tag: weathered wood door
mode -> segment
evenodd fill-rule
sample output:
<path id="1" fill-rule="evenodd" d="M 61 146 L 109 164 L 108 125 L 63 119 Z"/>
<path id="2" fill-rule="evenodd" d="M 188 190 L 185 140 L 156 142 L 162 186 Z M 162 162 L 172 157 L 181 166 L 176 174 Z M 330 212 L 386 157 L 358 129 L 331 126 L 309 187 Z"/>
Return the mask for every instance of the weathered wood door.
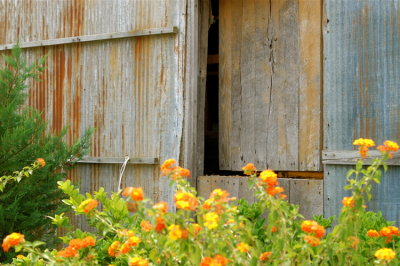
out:
<path id="1" fill-rule="evenodd" d="M 378 144 L 388 139 L 400 141 L 400 0 L 382 1 L 373 0 L 357 1 L 346 1 L 326 0 L 324 7 L 325 12 L 324 27 L 324 93 L 323 97 L 324 107 L 324 159 L 326 164 L 324 168 L 324 207 L 326 216 L 336 215 L 342 206 L 341 201 L 343 197 L 348 194 L 343 188 L 347 171 L 354 166 L 355 158 L 358 157 L 352 145 L 353 140 L 360 137 L 374 139 Z M 400 221 L 400 174 L 399 159 L 392 161 L 395 165 L 383 176 L 382 183 L 375 189 L 372 202 L 368 204 L 369 208 L 382 211 L 385 217 L 390 220 Z"/>
<path id="2" fill-rule="evenodd" d="M 277 170 L 320 170 L 321 128 L 321 0 L 220 0 L 220 41 L 219 50 L 220 56 L 219 131 L 219 156 L 221 169 L 240 171 L 242 166 L 249 162 L 255 163 L 259 169 L 270 168 Z"/>

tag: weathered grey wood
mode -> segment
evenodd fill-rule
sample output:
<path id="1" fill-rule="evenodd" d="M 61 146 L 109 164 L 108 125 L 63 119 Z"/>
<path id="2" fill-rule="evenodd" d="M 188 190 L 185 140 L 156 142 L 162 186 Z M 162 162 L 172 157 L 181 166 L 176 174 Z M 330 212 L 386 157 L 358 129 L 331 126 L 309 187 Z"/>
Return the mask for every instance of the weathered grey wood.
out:
<path id="1" fill-rule="evenodd" d="M 237 198 L 240 199 L 242 198 L 245 199 L 250 203 L 254 203 L 256 200 L 255 196 L 254 191 L 251 187 L 249 189 L 248 182 L 248 178 L 246 177 L 242 177 L 239 179 L 239 183 L 240 189 Z"/>
<path id="2" fill-rule="evenodd" d="M 220 4 L 220 138 L 220 168 L 226 170 L 240 170 L 242 166 L 249 162 L 256 163 L 258 167 L 279 170 L 320 170 L 320 123 L 321 119 L 320 104 L 321 87 L 320 80 L 321 69 L 320 56 L 320 9 L 313 13 L 307 11 L 308 4 L 301 0 L 268 1 L 254 0 L 245 1 L 241 0 L 230 1 L 222 0 Z M 322 4 L 320 0 L 314 0 L 317 6 Z M 311 24 L 311 32 L 306 31 Z M 303 101 L 300 108 L 299 97 Z M 302 123 L 301 129 L 298 123 Z"/>
<path id="3" fill-rule="evenodd" d="M 198 123 L 198 93 L 199 88 L 198 83 L 199 67 L 199 17 L 200 15 L 197 1 L 188 1 L 187 6 L 186 20 L 187 26 L 185 48 L 185 63 L 184 68 L 185 72 L 184 81 L 184 113 L 183 136 L 182 159 L 183 166 L 191 170 L 191 177 L 189 180 L 192 186 L 196 186 L 196 179 L 199 174 L 197 171 L 198 157 L 203 158 L 203 154 L 198 154 L 196 151 L 198 146 L 204 145 L 202 141 L 198 137 L 198 134 L 203 135 L 204 129 L 203 124 Z M 201 143 L 196 143 L 199 139 Z"/>
<path id="4" fill-rule="evenodd" d="M 294 204 L 298 204 L 300 207 L 299 212 L 307 219 L 312 219 L 314 215 L 323 215 L 323 180 L 296 179 L 290 179 L 290 203 Z"/>
<path id="5" fill-rule="evenodd" d="M 212 180 L 211 176 L 201 176 L 197 178 L 197 191 L 198 195 L 206 199 L 208 199 L 212 190 Z"/>
<path id="6" fill-rule="evenodd" d="M 237 176 L 233 176 L 225 179 L 224 183 L 224 187 L 221 189 L 223 189 L 229 192 L 231 198 L 232 197 L 238 197 L 241 189 L 240 184 L 240 179 L 243 177 Z"/>
<path id="7" fill-rule="evenodd" d="M 384 1 L 367 0 L 363 1 L 345 1 L 325 0 L 323 9 L 325 12 L 323 25 L 324 49 L 323 53 L 324 61 L 324 150 L 353 150 L 352 143 L 354 139 L 361 137 L 374 139 L 377 144 L 389 139 L 398 141 L 400 137 L 399 125 L 400 117 L 399 101 L 400 97 L 400 29 L 399 25 L 400 15 L 399 9 L 400 1 L 396 0 Z M 351 166 L 326 164 L 325 169 L 325 198 L 325 215 L 337 215 L 340 210 L 342 197 L 347 194 L 341 190 L 345 182 L 345 175 Z M 399 188 L 398 181 L 398 167 L 394 166 L 384 176 L 373 197 L 380 199 L 376 208 L 385 208 L 385 215 L 388 219 L 399 221 L 399 208 L 397 194 L 394 190 Z M 348 162 L 347 158 L 336 163 Z"/>
<path id="8" fill-rule="evenodd" d="M 76 162 L 78 163 L 93 164 L 121 164 L 125 162 L 125 158 L 119 157 L 85 157 L 80 160 Z M 149 164 L 153 165 L 155 164 L 159 164 L 159 162 L 158 158 L 130 158 L 127 164 Z"/>
<path id="9" fill-rule="evenodd" d="M 255 156 L 255 146 L 254 137 L 258 132 L 254 132 L 255 124 L 255 110 L 258 106 L 255 106 L 256 74 L 256 67 L 255 62 L 257 54 L 255 49 L 256 27 L 256 15 L 257 11 L 262 12 L 256 4 L 254 0 L 244 0 L 241 6 L 242 18 L 237 27 L 241 26 L 241 37 L 238 41 L 239 48 L 236 52 L 238 56 L 239 63 L 237 73 L 239 80 L 239 84 L 234 84 L 232 89 L 236 90 L 239 94 L 232 95 L 233 105 L 236 110 L 237 115 L 234 119 L 233 127 L 232 131 L 239 131 L 239 138 L 236 143 L 241 146 L 239 152 L 231 155 L 234 159 L 232 169 L 238 170 L 246 164 L 250 162 L 254 162 Z"/>
<path id="10" fill-rule="evenodd" d="M 355 165 L 358 159 L 360 159 L 360 155 L 358 151 L 353 151 L 339 150 L 333 151 L 325 150 L 322 154 L 323 164 L 346 165 Z M 381 152 L 377 150 L 371 150 L 368 152 L 369 156 L 363 160 L 365 165 L 370 165 L 375 158 L 382 156 Z M 387 163 L 389 165 L 400 165 L 400 153 L 393 153 L 393 158 L 388 160 Z"/>
<path id="11" fill-rule="evenodd" d="M 279 178 L 278 181 L 280 187 L 284 188 L 284 190 L 283 194 L 285 194 L 287 196 L 286 201 L 287 199 L 290 203 L 290 195 L 292 179 L 288 178 Z"/>
<path id="12" fill-rule="evenodd" d="M 197 135 L 196 146 L 197 156 L 194 167 L 196 168 L 197 176 L 202 175 L 204 170 L 204 121 L 205 99 L 206 90 L 207 72 L 207 65 L 208 43 L 208 34 L 211 23 L 211 14 L 210 2 L 209 0 L 205 1 L 199 1 L 199 23 L 198 31 L 199 31 L 198 47 L 199 47 L 198 51 L 199 65 L 198 69 L 197 98 L 197 119 Z"/>
<path id="13" fill-rule="evenodd" d="M 273 70 L 270 112 L 268 124 L 267 157 L 268 167 L 275 170 L 298 170 L 298 133 L 299 89 L 299 47 L 298 24 L 298 3 L 294 0 L 284 0 L 282 1 L 271 1 L 271 12 L 273 27 L 273 41 L 269 44 L 271 45 L 272 69 Z"/>
<path id="14" fill-rule="evenodd" d="M 270 45 L 273 40 L 273 28 L 270 5 L 271 5 L 270 1 L 260 0 L 256 0 L 255 4 L 257 8 L 255 8 L 255 20 L 254 41 L 253 41 L 255 57 L 255 96 L 253 100 L 252 107 L 254 110 L 254 128 L 251 132 L 247 131 L 247 133 L 254 138 L 253 146 L 248 148 L 254 149 L 254 156 L 253 163 L 257 166 L 263 168 L 268 168 L 268 162 L 266 165 L 268 145 L 267 144 L 269 128 L 271 124 L 269 117 L 271 105 L 272 75 L 273 59 L 271 56 L 271 52 Z M 245 158 L 247 160 L 251 162 L 252 158 Z"/>
<path id="15" fill-rule="evenodd" d="M 20 48 L 27 48 L 42 47 L 60 45 L 75 43 L 80 43 L 97 41 L 119 39 L 136 37 L 145 36 L 167 34 L 176 34 L 178 31 L 177 27 L 173 26 L 175 27 L 155 28 L 151 29 L 139 30 L 124 32 L 118 32 L 99 34 L 78 36 L 62 38 L 46 40 L 35 41 L 29 42 L 24 42 L 19 44 Z M 0 50 L 8 50 L 13 48 L 17 44 L 6 44 L 0 45 Z"/>
<path id="16" fill-rule="evenodd" d="M 232 81 L 233 77 L 232 73 L 233 63 L 233 57 L 232 53 L 235 42 L 232 42 L 233 37 L 231 36 L 239 29 L 236 29 L 232 19 L 231 9 L 229 7 L 231 1 L 220 1 L 219 16 L 220 29 L 219 32 L 220 39 L 219 44 L 219 74 L 220 72 L 219 81 L 219 163 L 221 169 L 232 169 L 231 165 L 232 161 L 231 157 L 232 129 L 232 108 L 231 104 L 232 92 Z M 240 16 L 236 19 L 240 22 Z"/>

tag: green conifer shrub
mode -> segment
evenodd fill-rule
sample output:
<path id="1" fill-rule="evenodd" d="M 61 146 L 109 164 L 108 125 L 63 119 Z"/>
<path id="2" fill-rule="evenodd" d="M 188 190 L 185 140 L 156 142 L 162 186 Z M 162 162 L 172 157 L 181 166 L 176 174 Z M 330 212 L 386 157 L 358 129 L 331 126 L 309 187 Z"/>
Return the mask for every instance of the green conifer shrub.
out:
<path id="1" fill-rule="evenodd" d="M 92 130 L 87 130 L 81 139 L 69 147 L 63 140 L 67 132 L 65 128 L 58 134 L 49 134 L 47 130 L 47 123 L 43 121 L 39 112 L 33 108 L 24 105 L 27 95 L 27 88 L 26 81 L 32 78 L 37 79 L 44 68 L 45 57 L 30 65 L 24 60 L 19 47 L 15 47 L 12 51 L 10 56 L 3 56 L 5 63 L 5 68 L 0 70 L 0 176 L 12 175 L 14 171 L 22 169 L 33 162 L 38 158 L 44 158 L 46 165 L 32 173 L 30 177 L 24 178 L 19 182 L 8 183 L 0 195 L 0 239 L 13 232 L 21 232 L 33 239 L 49 241 L 54 244 L 56 239 L 55 228 L 48 217 L 63 212 L 61 201 L 64 196 L 57 186 L 57 182 L 61 180 L 66 176 L 66 172 L 88 151 L 90 134 Z M 1 251 L 0 261 L 6 260 L 5 254 Z M 8 258 L 14 254 L 7 254 Z"/>

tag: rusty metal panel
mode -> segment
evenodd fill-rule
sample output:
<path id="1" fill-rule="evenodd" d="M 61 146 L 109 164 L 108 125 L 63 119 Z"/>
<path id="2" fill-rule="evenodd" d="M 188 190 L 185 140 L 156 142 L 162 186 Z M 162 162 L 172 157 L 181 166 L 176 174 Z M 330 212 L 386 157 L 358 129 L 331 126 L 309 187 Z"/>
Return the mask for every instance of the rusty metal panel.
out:
<path id="1" fill-rule="evenodd" d="M 346 1 L 326 0 L 324 7 L 324 101 L 324 150 L 353 150 L 352 141 L 359 137 L 375 139 L 376 143 L 381 143 L 387 139 L 400 141 L 400 112 L 399 108 L 400 92 L 400 0 L 380 1 L 376 0 L 354 1 Z M 398 198 L 392 193 L 387 192 L 400 189 L 397 183 L 399 167 L 393 166 L 390 171 L 384 174 L 381 185 L 374 193 L 375 200 L 370 205 L 376 210 L 385 210 L 384 215 L 390 220 L 400 221 Z M 348 166 L 338 165 L 326 165 L 325 170 L 325 216 L 334 215 L 338 213 L 341 207 L 341 200 L 343 195 L 342 188 Z"/>
<path id="2" fill-rule="evenodd" d="M 34 0 L 26 1 L 0 0 L 0 26 L 6 30 L 0 30 L 0 44 L 44 40 L 75 36 L 127 31 L 161 27 L 171 26 L 176 18 L 171 13 L 172 9 L 179 9 L 180 2 L 185 1 L 163 0 L 137 0 L 133 1 L 127 0 L 115 0 L 111 1 L 103 0 L 98 1 L 94 0 L 89 0 L 85 1 L 77 0 L 66 1 L 62 0 Z"/>
<path id="3" fill-rule="evenodd" d="M 47 67 L 42 76 L 40 82 L 31 82 L 28 103 L 42 111 L 43 118 L 47 120 L 52 131 L 58 133 L 63 126 L 69 126 L 66 142 L 70 143 L 81 136 L 84 130 L 91 127 L 95 128 L 89 157 L 123 157 L 127 155 L 133 158 L 157 158 L 162 162 L 166 158 L 180 158 L 183 117 L 184 68 L 185 56 L 185 19 L 186 1 L 165 0 L 161 1 L 138 0 L 96 1 L 92 0 L 84 1 L 42 0 L 22 1 L 0 0 L 0 44 L 35 41 L 96 34 L 133 31 L 176 26 L 178 30 L 177 34 L 139 37 L 24 49 L 24 53 L 29 63 L 48 53 Z M 146 195 L 155 200 L 165 200 L 172 204 L 172 193 L 166 178 L 160 178 L 159 165 L 128 165 L 125 171 L 122 185 L 143 187 Z M 69 174 L 70 178 L 80 184 L 82 192 L 93 191 L 102 186 L 108 191 L 117 191 L 120 165 L 85 165 L 80 166 Z"/>

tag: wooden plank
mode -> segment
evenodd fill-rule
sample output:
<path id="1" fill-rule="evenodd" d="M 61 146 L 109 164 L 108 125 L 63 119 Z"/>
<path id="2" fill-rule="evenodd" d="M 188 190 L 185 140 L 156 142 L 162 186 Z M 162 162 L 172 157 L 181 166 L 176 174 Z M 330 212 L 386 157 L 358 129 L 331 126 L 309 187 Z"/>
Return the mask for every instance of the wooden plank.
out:
<path id="1" fill-rule="evenodd" d="M 254 203 L 256 200 L 254 192 L 255 191 L 250 188 L 249 188 L 247 180 L 249 178 L 243 177 L 242 176 L 239 180 L 239 190 L 238 197 L 239 199 L 243 198 L 247 200 L 250 203 Z"/>
<path id="2" fill-rule="evenodd" d="M 283 193 L 287 196 L 286 201 L 287 199 L 290 203 L 290 199 L 291 183 L 291 179 L 287 178 L 278 178 L 278 182 L 280 187 L 284 188 L 284 192 Z"/>
<path id="3" fill-rule="evenodd" d="M 239 197 L 240 185 L 240 179 L 244 178 L 243 177 L 237 176 L 229 176 L 225 178 L 224 187 L 222 188 L 230 193 L 230 197 L 234 197 L 238 198 Z"/>
<path id="4" fill-rule="evenodd" d="M 60 45 L 76 43 L 80 43 L 97 41 L 119 39 L 136 37 L 145 36 L 156 35 L 175 34 L 179 31 L 176 26 L 173 27 L 168 27 L 139 30 L 123 32 L 118 32 L 99 34 L 78 36 L 72 37 L 44 40 L 29 42 L 24 42 L 19 44 L 20 48 L 27 48 L 42 47 Z M 8 50 L 13 48 L 17 44 L 15 43 L 13 44 L 6 44 L 0 45 L 0 50 Z"/>
<path id="5" fill-rule="evenodd" d="M 76 162 L 78 163 L 87 164 L 122 164 L 125 162 L 125 158 L 119 157 L 85 157 L 80 160 Z M 159 164 L 159 162 L 158 158 L 130 158 L 127 164 L 151 164 L 149 165 Z"/>
<path id="6" fill-rule="evenodd" d="M 294 204 L 298 204 L 300 207 L 299 212 L 307 219 L 312 219 L 314 215 L 323 215 L 323 180 L 318 180 L 296 179 L 290 179 L 290 203 Z"/>
<path id="7" fill-rule="evenodd" d="M 270 121 L 271 101 L 273 62 L 270 46 L 273 41 L 273 25 L 271 22 L 271 0 L 257 0 L 255 3 L 256 7 L 255 12 L 255 34 L 253 42 L 256 56 L 255 57 L 255 96 L 253 100 L 254 116 L 254 120 L 255 122 L 252 136 L 254 137 L 254 159 L 253 163 L 259 167 L 265 168 L 269 167 L 267 159 L 267 144 Z M 246 160 L 251 160 L 251 158 Z"/>
<path id="8" fill-rule="evenodd" d="M 199 8 L 199 37 L 198 42 L 199 50 L 198 48 L 199 66 L 198 72 L 197 107 L 197 143 L 196 147 L 197 155 L 197 160 L 195 164 L 197 175 L 203 175 L 204 169 L 204 130 L 205 120 L 204 116 L 205 104 L 206 87 L 207 75 L 207 64 L 208 42 L 208 34 L 211 23 L 211 16 L 210 1 L 201 1 Z"/>
<path id="9" fill-rule="evenodd" d="M 320 152 L 322 145 L 322 108 L 322 61 L 321 57 L 322 45 L 322 35 L 321 22 L 322 0 L 298 0 L 298 11 L 299 41 L 300 46 L 299 53 L 300 57 L 299 96 L 299 139 L 298 143 L 299 147 L 299 171 L 322 170 L 322 166 L 320 162 Z"/>
<path id="10" fill-rule="evenodd" d="M 239 136 L 237 143 L 241 147 L 231 155 L 234 158 L 232 168 L 236 170 L 239 169 L 248 163 L 253 162 L 255 157 L 255 148 L 254 136 L 259 133 L 254 131 L 255 125 L 255 104 L 255 85 L 256 67 L 255 62 L 256 58 L 255 41 L 256 34 L 255 30 L 256 20 L 256 9 L 261 8 L 255 5 L 255 0 L 245 0 L 239 8 L 242 13 L 242 20 L 238 27 L 241 27 L 241 35 L 237 41 L 239 48 L 235 51 L 238 56 L 238 68 L 235 72 L 239 79 L 237 84 L 234 84 L 233 90 L 237 91 L 237 94 L 232 95 L 233 99 L 234 113 L 238 115 L 234 117 L 233 130 L 238 132 Z"/>
<path id="11" fill-rule="evenodd" d="M 231 101 L 232 95 L 232 72 L 233 58 L 231 54 L 233 49 L 234 44 L 232 35 L 235 33 L 233 20 L 230 6 L 234 4 L 234 3 L 228 0 L 219 1 L 220 22 L 219 26 L 220 28 L 219 33 L 220 37 L 219 46 L 219 55 L 220 59 L 219 70 L 220 75 L 219 82 L 219 159 L 220 169 L 231 170 L 231 151 L 232 117 L 232 105 Z M 237 20 L 240 21 L 240 16 Z"/>
<path id="12" fill-rule="evenodd" d="M 360 159 L 360 155 L 358 151 L 342 150 L 324 150 L 322 154 L 323 164 L 346 165 L 355 165 L 358 160 Z M 369 156 L 363 160 L 365 165 L 370 165 L 375 158 L 382 156 L 381 152 L 376 150 L 369 150 Z M 393 159 L 389 159 L 387 162 L 388 165 L 400 165 L 400 153 L 393 153 Z"/>
<path id="13" fill-rule="evenodd" d="M 298 24 L 298 5 L 296 0 L 284 0 L 282 1 L 271 1 L 271 12 L 273 27 L 273 42 L 271 42 L 271 53 L 273 68 L 270 114 L 269 127 L 267 145 L 267 156 L 268 166 L 275 170 L 298 170 L 298 128 L 299 104 L 298 100 L 299 94 L 298 88 L 299 74 L 299 47 Z"/>
<path id="14" fill-rule="evenodd" d="M 199 176 L 197 179 L 197 190 L 198 196 L 200 196 L 204 198 L 204 199 L 208 199 L 212 190 L 212 177 L 210 176 Z"/>

